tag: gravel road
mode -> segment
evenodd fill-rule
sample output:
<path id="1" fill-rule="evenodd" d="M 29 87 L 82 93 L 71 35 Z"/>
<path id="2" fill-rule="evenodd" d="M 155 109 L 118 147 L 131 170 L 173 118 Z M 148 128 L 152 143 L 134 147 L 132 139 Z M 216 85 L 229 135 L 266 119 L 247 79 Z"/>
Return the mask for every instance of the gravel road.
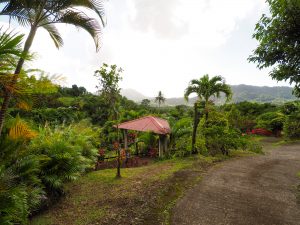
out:
<path id="1" fill-rule="evenodd" d="M 217 225 L 221 224 L 240 225 L 300 225 L 300 206 L 297 202 L 296 197 L 296 187 L 300 182 L 296 175 L 300 170 L 300 143 L 274 147 L 269 142 L 267 150 L 265 155 L 242 158 L 227 161 L 216 166 L 209 170 L 204 176 L 203 180 L 191 190 L 187 191 L 186 195 L 180 199 L 172 211 L 171 224 L 176 225 Z"/>

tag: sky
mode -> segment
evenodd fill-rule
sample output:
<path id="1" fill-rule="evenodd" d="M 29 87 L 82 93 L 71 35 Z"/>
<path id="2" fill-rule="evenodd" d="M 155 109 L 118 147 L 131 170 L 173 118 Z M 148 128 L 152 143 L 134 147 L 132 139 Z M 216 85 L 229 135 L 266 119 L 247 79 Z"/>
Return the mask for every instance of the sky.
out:
<path id="1" fill-rule="evenodd" d="M 157 95 L 158 91 L 162 91 L 165 97 L 182 97 L 185 89 L 191 79 L 197 79 L 206 74 L 212 76 L 219 75 L 223 76 L 228 84 L 245 84 L 261 86 L 288 86 L 287 83 L 274 81 L 268 75 L 269 70 L 258 70 L 255 65 L 246 60 L 258 44 L 252 37 L 255 25 L 263 13 L 268 13 L 268 7 L 264 0 L 113 0 L 109 0 L 105 3 L 107 24 L 102 32 L 101 41 L 102 45 L 100 51 L 96 52 L 93 40 L 86 32 L 67 25 L 57 25 L 65 44 L 61 49 L 57 50 L 46 32 L 40 28 L 37 34 L 31 50 L 36 56 L 34 61 L 30 63 L 29 67 L 41 69 L 52 74 L 62 75 L 66 78 L 63 86 L 70 86 L 74 84 L 85 87 L 92 92 L 96 91 L 97 80 L 94 76 L 94 71 L 100 68 L 103 63 L 114 64 L 123 68 L 123 80 L 120 85 L 123 89 L 134 89 L 149 97 Z M 27 34 L 29 29 L 19 27 L 15 24 L 10 24 L 11 28 Z M 7 25 L 7 18 L 0 16 L 0 25 Z"/>

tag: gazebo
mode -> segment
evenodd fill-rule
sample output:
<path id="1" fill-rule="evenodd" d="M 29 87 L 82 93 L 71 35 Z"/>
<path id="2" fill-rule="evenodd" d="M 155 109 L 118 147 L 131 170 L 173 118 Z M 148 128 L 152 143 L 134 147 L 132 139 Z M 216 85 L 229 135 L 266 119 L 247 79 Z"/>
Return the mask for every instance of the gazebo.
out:
<path id="1" fill-rule="evenodd" d="M 152 132 L 159 135 L 159 157 L 162 157 L 165 152 L 167 152 L 168 140 L 167 135 L 171 133 L 171 130 L 168 121 L 157 117 L 151 116 L 146 116 L 144 117 L 122 123 L 115 126 L 116 127 L 123 130 L 124 134 L 124 147 L 127 152 L 128 147 L 128 143 L 127 130 L 130 130 L 144 132 Z"/>

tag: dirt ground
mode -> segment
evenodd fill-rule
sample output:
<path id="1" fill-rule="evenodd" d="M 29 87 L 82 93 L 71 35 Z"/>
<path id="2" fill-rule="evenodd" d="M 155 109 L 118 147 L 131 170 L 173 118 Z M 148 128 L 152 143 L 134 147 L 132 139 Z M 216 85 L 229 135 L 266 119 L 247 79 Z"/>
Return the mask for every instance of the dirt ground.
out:
<path id="1" fill-rule="evenodd" d="M 265 155 L 230 160 L 220 164 L 208 170 L 202 181 L 197 185 L 186 193 L 177 203 L 172 211 L 171 224 L 178 225 L 186 224 L 187 225 L 207 225 L 228 224 L 237 225 L 241 224 L 246 225 L 300 225 L 300 207 L 296 200 L 296 187 L 299 183 L 299 179 L 296 175 L 300 170 L 300 143 L 281 146 L 273 146 L 272 143 L 265 143 L 266 151 Z"/>

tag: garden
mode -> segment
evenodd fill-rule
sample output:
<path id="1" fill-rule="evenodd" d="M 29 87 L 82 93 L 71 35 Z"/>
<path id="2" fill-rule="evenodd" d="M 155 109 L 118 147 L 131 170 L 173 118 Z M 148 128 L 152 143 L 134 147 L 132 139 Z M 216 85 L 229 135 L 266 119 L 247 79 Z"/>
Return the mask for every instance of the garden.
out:
<path id="1" fill-rule="evenodd" d="M 37 31 L 43 28 L 49 33 L 57 49 L 63 45 L 63 40 L 55 26 L 58 22 L 73 25 L 88 32 L 92 37 L 98 50 L 101 30 L 104 25 L 104 11 L 100 1 L 0 1 L 5 6 L 1 9 L 0 16 L 7 16 L 30 31 L 28 37 L 11 29 L 0 28 L 0 221 L 2 225 L 25 224 L 159 224 L 169 220 L 169 210 L 177 199 L 187 189 L 200 180 L 204 172 L 216 163 L 233 157 L 250 156 L 263 153 L 260 141 L 260 136 L 272 136 L 288 142 L 300 139 L 300 100 L 280 104 L 248 102 L 232 102 L 232 90 L 223 77 L 205 74 L 187 83 L 185 92 L 181 94 L 188 104 L 173 106 L 166 105 L 164 94 L 160 90 L 155 100 L 145 99 L 140 102 L 134 102 L 121 95 L 120 83 L 123 78 L 123 69 L 117 66 L 104 63 L 95 68 L 94 74 L 88 74 L 97 78 L 97 93 L 91 93 L 85 87 L 74 85 L 66 87 L 61 84 L 61 76 L 56 76 L 32 67 L 34 63 L 34 54 L 31 49 Z M 94 11 L 99 18 L 91 18 L 80 10 L 82 8 Z M 226 98 L 225 104 L 220 105 L 215 103 L 222 95 Z M 141 121 L 140 123 L 127 127 L 129 122 Z M 191 102 L 191 96 L 196 96 L 196 101 Z M 299 87 L 297 83 L 295 95 Z"/>

